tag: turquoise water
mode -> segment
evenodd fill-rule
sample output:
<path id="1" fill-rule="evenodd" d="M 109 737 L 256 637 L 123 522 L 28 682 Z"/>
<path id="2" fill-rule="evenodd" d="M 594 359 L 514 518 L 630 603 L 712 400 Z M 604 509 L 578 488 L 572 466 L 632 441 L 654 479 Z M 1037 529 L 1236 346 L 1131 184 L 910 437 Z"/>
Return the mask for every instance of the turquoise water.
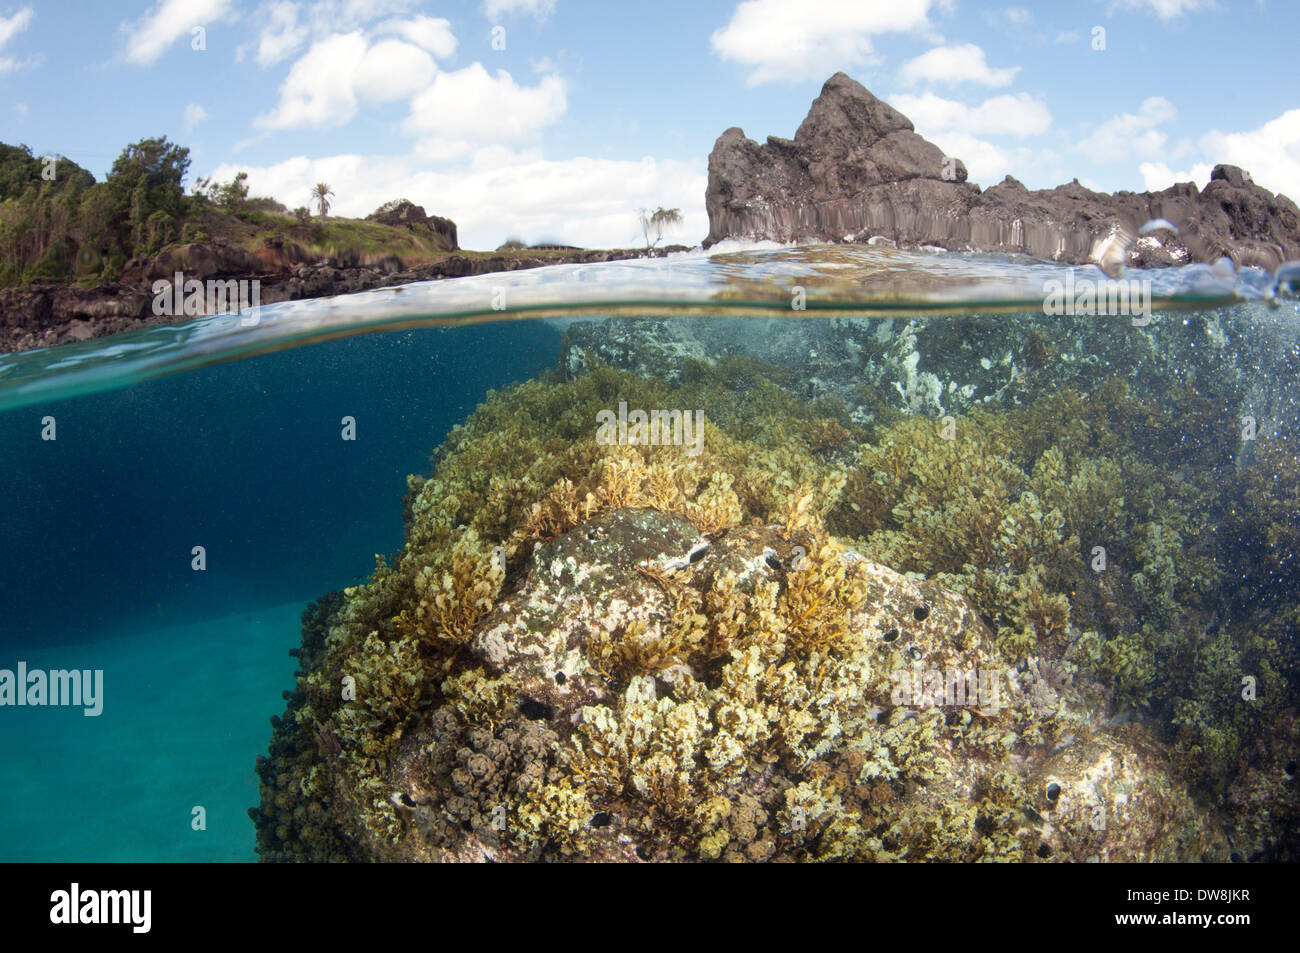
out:
<path id="1" fill-rule="evenodd" d="M 376 556 L 402 543 L 401 500 L 407 474 L 427 470 L 429 453 L 491 388 L 530 377 L 556 361 L 560 334 L 538 322 L 507 330 L 505 325 L 376 334 L 210 366 L 112 390 L 0 411 L 0 492 L 6 500 L 0 561 L 0 668 L 103 670 L 103 714 L 89 718 L 73 707 L 0 707 L 0 860 L 253 860 L 254 832 L 246 810 L 258 802 L 254 758 L 266 749 L 270 716 L 283 712 L 282 691 L 292 688 L 301 612 L 309 600 L 370 573 Z M 346 413 L 361 421 L 356 443 L 339 441 L 339 421 Z M 57 440 L 41 441 L 42 417 L 57 418 Z M 207 549 L 207 570 L 191 569 L 194 545 Z M 206 831 L 192 830 L 194 806 L 206 807 Z M 17 362 L 46 359 L 37 351 Z"/>
<path id="2" fill-rule="evenodd" d="M 492 389 L 537 376 L 561 360 L 565 327 L 611 315 L 779 319 L 862 318 L 877 322 L 886 336 L 917 315 L 931 315 L 911 333 L 936 334 L 975 313 L 1041 311 L 1044 282 L 1062 275 L 1058 265 L 1000 257 L 831 248 L 757 250 L 595 266 L 569 266 L 409 286 L 343 298 L 267 306 L 252 327 L 224 315 L 43 352 L 0 356 L 0 492 L 6 502 L 0 570 L 0 668 L 103 670 L 104 713 L 86 718 L 77 707 L 0 708 L 0 860 L 254 860 L 255 837 L 247 811 L 259 798 L 253 759 L 266 750 L 270 716 L 284 713 L 283 691 L 292 688 L 301 612 L 309 600 L 366 578 L 378 555 L 400 548 L 406 474 L 429 472 L 429 454 Z M 1254 272 L 1226 275 L 1200 266 L 1147 273 L 1162 326 L 1176 330 L 1217 309 L 1245 309 L 1285 356 L 1298 325 L 1294 300 L 1274 298 L 1274 276 Z M 1270 395 L 1272 415 L 1296 400 L 1293 388 Z M 808 315 L 791 313 L 796 289 L 806 292 Z M 339 439 L 346 417 L 356 420 L 357 440 Z M 206 569 L 192 567 L 193 546 L 205 547 Z M 48 416 L 56 420 L 57 440 L 41 440 Z M 206 830 L 194 829 L 194 807 L 206 810 Z M 504 310 L 491 303 L 504 288 Z"/>
<path id="3" fill-rule="evenodd" d="M 104 633 L 87 642 L 27 649 L 6 646 L 8 667 L 17 653 L 32 669 L 71 668 L 105 671 L 106 696 L 101 714 L 89 718 L 76 708 L 16 708 L 5 711 L 4 783 L 0 788 L 0 860 L 84 862 L 156 860 L 193 861 L 246 861 L 252 859 L 253 837 L 246 809 L 258 799 L 258 786 L 250 755 L 266 745 L 268 713 L 282 690 L 292 687 L 293 660 L 285 653 L 295 643 L 301 605 L 297 602 L 181 625 L 139 623 L 115 634 Z M 205 810 L 203 829 L 195 829 L 195 806 Z"/>

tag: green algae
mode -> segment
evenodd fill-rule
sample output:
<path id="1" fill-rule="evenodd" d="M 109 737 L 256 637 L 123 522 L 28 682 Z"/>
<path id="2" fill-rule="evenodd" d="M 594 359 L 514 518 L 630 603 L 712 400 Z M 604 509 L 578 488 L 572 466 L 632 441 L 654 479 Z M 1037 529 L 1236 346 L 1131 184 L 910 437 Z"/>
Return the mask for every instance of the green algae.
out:
<path id="1" fill-rule="evenodd" d="M 570 382 L 551 377 L 492 394 L 434 455 L 432 475 L 408 479 L 405 548 L 369 580 L 304 619 L 303 674 L 260 770 L 259 849 L 267 860 L 426 856 L 410 844 L 444 845 L 464 830 L 510 858 L 612 856 L 611 831 L 591 818 L 616 816 L 644 859 L 1026 859 L 1044 856 L 1032 824 L 1036 794 L 1013 772 L 982 773 L 964 792 L 939 794 L 957 762 L 1033 757 L 1106 727 L 1076 705 L 984 715 L 874 710 L 863 698 L 886 691 L 879 645 L 865 645 L 851 620 L 880 603 L 880 592 L 850 554 L 928 578 L 966 597 L 990 632 L 986 643 L 957 626 L 989 663 L 1052 657 L 1054 677 L 1100 683 L 1099 712 L 1133 708 L 1155 724 L 1176 779 L 1204 797 L 1233 787 L 1239 815 L 1228 820 L 1258 855 L 1294 856 L 1294 790 L 1241 756 L 1252 745 L 1295 751 L 1287 680 L 1296 677 L 1294 588 L 1269 590 L 1288 606 L 1243 613 L 1215 527 L 1227 520 L 1255 547 L 1256 576 L 1293 572 L 1284 513 L 1296 484 L 1272 478 L 1268 467 L 1295 463 L 1275 450 L 1238 471 L 1213 439 L 1186 440 L 1187 420 L 1209 429 L 1213 413 L 1186 388 L 1165 408 L 1146 406 L 1114 379 L 1087 395 L 1066 390 L 1011 409 L 981 410 L 948 422 L 886 414 L 870 432 L 852 426 L 840 407 L 804 404 L 749 362 L 693 367 L 678 387 L 600 367 Z M 475 664 L 468 642 L 510 582 L 526 571 L 535 543 L 629 506 L 677 515 L 716 541 L 771 525 L 805 564 L 778 582 L 749 582 L 734 572 L 654 574 L 665 623 L 591 636 L 586 656 L 611 693 L 564 726 L 521 718 L 521 683 Z M 705 408 L 710 427 L 698 458 L 664 447 L 604 447 L 593 440 L 595 414 L 622 401 L 641 407 Z M 1152 848 L 1163 857 L 1213 853 L 1198 814 Z M 415 743 L 423 746 L 424 778 L 408 777 Z M 1241 699 L 1241 677 L 1255 678 L 1256 698 Z M 395 771 L 414 793 L 394 801 Z M 1174 805 L 1178 787 L 1156 779 L 1156 788 Z M 357 696 L 344 700 L 343 677 L 350 676 Z M 1260 820 L 1266 802 L 1280 819 Z"/>

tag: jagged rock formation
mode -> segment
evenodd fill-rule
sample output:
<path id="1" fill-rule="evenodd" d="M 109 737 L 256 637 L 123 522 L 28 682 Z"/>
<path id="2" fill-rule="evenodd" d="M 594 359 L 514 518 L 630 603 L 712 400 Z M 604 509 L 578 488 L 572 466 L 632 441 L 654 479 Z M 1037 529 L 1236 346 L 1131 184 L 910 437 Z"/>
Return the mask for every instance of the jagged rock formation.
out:
<path id="1" fill-rule="evenodd" d="M 1292 200 L 1259 187 L 1237 166 L 1217 165 L 1205 190 L 1185 182 L 1156 193 L 1096 193 L 1075 182 L 1049 190 L 1030 191 L 1011 177 L 986 191 L 967 181 L 966 166 L 916 134 L 909 119 L 841 72 L 829 78 L 792 141 L 771 136 L 761 147 L 733 126 L 719 137 L 710 156 L 706 205 L 711 227 L 704 247 L 725 239 L 833 242 L 881 237 L 905 246 L 936 245 L 947 249 L 1020 253 L 1077 264 L 1102 260 L 1115 232 L 1131 241 L 1145 222 L 1163 217 L 1179 228 L 1178 236 L 1165 229 L 1131 244 L 1126 251 L 1128 264 L 1145 266 L 1215 260 L 1225 254 L 1240 265 L 1255 264 L 1270 268 L 1300 256 L 1300 211 Z"/>
<path id="2" fill-rule="evenodd" d="M 404 199 L 387 204 L 368 216 L 366 220 L 397 227 L 404 227 L 412 231 L 427 230 L 431 236 L 443 243 L 447 250 L 453 251 L 459 249 L 456 224 L 452 220 L 438 216 L 429 216 L 421 206 L 416 205 L 408 200 Z"/>

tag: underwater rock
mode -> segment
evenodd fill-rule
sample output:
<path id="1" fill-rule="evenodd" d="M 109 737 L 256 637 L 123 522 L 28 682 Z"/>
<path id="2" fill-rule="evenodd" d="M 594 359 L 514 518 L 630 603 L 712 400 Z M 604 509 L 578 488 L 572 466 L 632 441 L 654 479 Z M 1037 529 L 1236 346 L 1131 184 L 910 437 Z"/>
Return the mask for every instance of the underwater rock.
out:
<path id="1" fill-rule="evenodd" d="M 871 424 L 885 409 L 940 418 L 982 406 L 1016 405 L 1039 395 L 1072 388 L 1088 393 L 1111 377 L 1120 376 L 1137 398 L 1163 400 L 1178 383 L 1194 381 L 1203 398 L 1219 403 L 1226 435 L 1247 413 L 1270 433 L 1294 416 L 1289 388 L 1300 370 L 1300 334 L 1286 317 L 1256 304 L 1194 312 L 1156 311 L 1147 327 L 1134 327 L 1128 317 L 1059 316 L 1048 319 L 1039 314 L 969 314 L 928 318 L 614 318 L 574 322 L 566 327 L 561 367 L 571 379 L 599 363 L 676 383 L 721 360 L 741 358 L 764 362 L 787 373 L 768 377 L 802 400 L 829 398 L 844 405 L 854 423 Z"/>
<path id="2" fill-rule="evenodd" d="M 846 405 L 797 399 L 797 375 L 743 356 L 683 361 L 676 385 L 599 364 L 570 380 L 560 373 L 494 393 L 438 448 L 429 477 L 408 477 L 405 544 L 365 582 L 325 599 L 305 613 L 298 680 L 259 767 L 262 802 L 253 812 L 262 859 L 992 860 L 1295 859 L 1297 851 L 1296 575 L 1294 420 L 1262 420 L 1252 441 L 1224 413 L 1256 377 L 1242 367 L 1214 376 L 1218 351 L 1151 385 L 1139 400 L 1130 380 L 1112 376 L 1088 389 L 1052 389 L 1021 404 L 1006 394 L 947 423 L 880 405 L 874 424 L 855 426 Z M 595 437 L 600 411 L 618 406 L 706 408 L 710 429 L 695 456 L 676 445 L 607 445 Z M 1203 343 L 1212 318 L 1193 315 L 1171 326 Z"/>
<path id="3" fill-rule="evenodd" d="M 1018 253 L 1075 264 L 1101 260 L 1105 245 L 1119 235 L 1129 264 L 1147 266 L 1209 262 L 1228 255 L 1238 266 L 1256 264 L 1271 270 L 1300 256 L 1300 211 L 1292 200 L 1254 184 L 1239 167 L 1218 165 L 1204 191 L 1184 182 L 1156 193 L 1096 193 L 1075 182 L 1047 190 L 1030 191 L 1011 177 L 984 192 L 968 181 L 965 166 L 916 134 L 910 121 L 842 72 L 829 78 L 792 141 L 773 137 L 760 146 L 733 126 L 719 137 L 710 156 L 706 204 L 710 225 L 705 248 L 725 239 L 818 242 L 860 241 L 880 237 L 905 247 L 932 245 L 948 249 Z M 1179 234 L 1161 230 L 1134 242 L 1146 221 L 1164 218 L 1179 228 Z"/>
<path id="4" fill-rule="evenodd" d="M 682 517 L 644 508 L 609 511 L 533 548 L 509 592 L 483 618 L 435 693 L 394 728 L 387 755 L 360 772 L 341 768 L 349 756 L 332 732 L 299 713 L 279 723 L 271 759 L 260 764 L 264 797 L 256 818 L 263 858 L 461 861 L 598 860 L 1222 860 L 1228 855 L 1222 833 L 1165 772 L 1162 747 L 1136 725 L 1106 726 L 1095 688 L 1062 663 L 1008 667 L 1000 659 L 990 632 L 966 600 L 932 582 L 902 575 L 824 536 L 790 537 L 776 526 L 739 526 L 708 545 Z M 305 615 L 303 664 L 328 665 L 319 650 L 322 615 Z M 286 740 L 314 735 L 334 741 L 292 746 Z M 335 629 L 347 612 L 329 603 Z"/>

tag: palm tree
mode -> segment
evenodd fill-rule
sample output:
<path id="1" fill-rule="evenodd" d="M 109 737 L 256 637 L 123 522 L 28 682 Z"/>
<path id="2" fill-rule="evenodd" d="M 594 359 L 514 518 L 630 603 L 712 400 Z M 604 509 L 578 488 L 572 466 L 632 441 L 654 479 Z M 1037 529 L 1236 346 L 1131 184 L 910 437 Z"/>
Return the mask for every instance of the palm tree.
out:
<path id="1" fill-rule="evenodd" d="M 313 189 L 311 197 L 311 202 L 318 205 L 320 209 L 320 214 L 322 218 L 326 218 L 330 205 L 329 200 L 334 194 L 327 184 L 319 181 Z"/>
<path id="2" fill-rule="evenodd" d="M 646 239 L 646 246 L 649 250 L 662 239 L 665 227 L 679 224 L 682 219 L 679 208 L 667 209 L 659 207 L 652 213 L 643 208 L 639 210 L 639 221 Z M 655 237 L 651 240 L 652 231 Z"/>

